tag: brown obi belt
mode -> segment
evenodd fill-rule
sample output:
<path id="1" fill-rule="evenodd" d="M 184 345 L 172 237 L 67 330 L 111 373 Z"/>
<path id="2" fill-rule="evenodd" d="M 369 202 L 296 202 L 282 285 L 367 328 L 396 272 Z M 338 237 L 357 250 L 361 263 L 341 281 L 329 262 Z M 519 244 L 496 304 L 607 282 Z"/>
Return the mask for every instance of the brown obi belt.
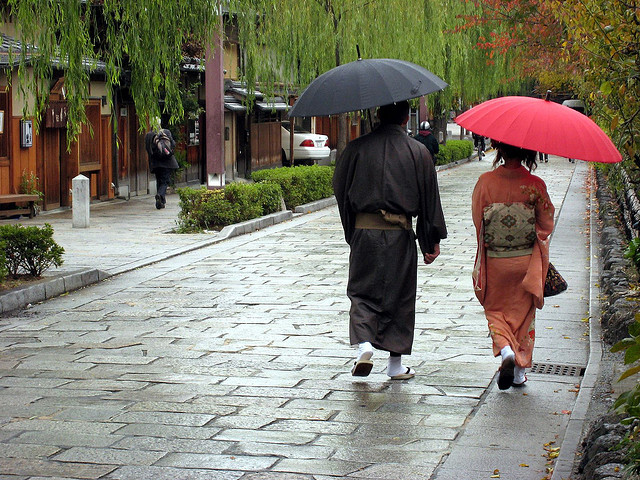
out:
<path id="1" fill-rule="evenodd" d="M 412 230 L 412 224 L 409 218 L 403 214 L 395 214 L 382 210 L 377 213 L 367 213 L 363 212 L 356 215 L 355 228 L 362 229 L 393 230 Z"/>

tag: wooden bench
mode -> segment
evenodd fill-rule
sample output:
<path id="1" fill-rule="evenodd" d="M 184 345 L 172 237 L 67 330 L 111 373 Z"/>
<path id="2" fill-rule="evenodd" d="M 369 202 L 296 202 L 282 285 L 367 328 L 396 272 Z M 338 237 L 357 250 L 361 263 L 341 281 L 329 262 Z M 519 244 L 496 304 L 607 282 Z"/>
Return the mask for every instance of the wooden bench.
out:
<path id="1" fill-rule="evenodd" d="M 35 208 L 35 204 L 39 199 L 39 195 L 35 194 L 6 194 L 4 195 L 0 195 L 0 205 L 5 204 L 16 204 L 15 208 L 11 209 L 3 210 L 0 209 L 0 216 L 8 217 L 20 214 L 21 215 L 29 214 L 29 218 L 34 218 L 36 214 Z M 28 205 L 24 207 L 19 207 L 17 204 L 24 204 L 25 203 Z"/>

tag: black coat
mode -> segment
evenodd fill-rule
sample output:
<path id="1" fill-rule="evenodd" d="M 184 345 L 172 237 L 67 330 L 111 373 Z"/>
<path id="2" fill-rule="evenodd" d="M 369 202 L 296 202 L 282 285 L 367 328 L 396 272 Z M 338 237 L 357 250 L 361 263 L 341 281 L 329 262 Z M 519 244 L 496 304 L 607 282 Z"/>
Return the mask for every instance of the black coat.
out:
<path id="1" fill-rule="evenodd" d="M 153 141 L 156 132 L 152 130 L 145 135 L 145 148 L 148 155 L 149 166 L 152 173 L 154 173 L 156 168 L 166 168 L 174 170 L 180 168 L 174 155 L 166 156 L 159 155 L 153 148 Z M 171 142 L 171 151 L 174 151 L 175 147 L 175 142 L 170 131 L 166 129 L 161 130 L 168 136 Z"/>
<path id="2" fill-rule="evenodd" d="M 433 134 L 429 131 L 420 131 L 414 138 L 426 146 L 430 153 L 435 163 L 435 156 L 439 151 L 439 144 L 437 140 Z"/>

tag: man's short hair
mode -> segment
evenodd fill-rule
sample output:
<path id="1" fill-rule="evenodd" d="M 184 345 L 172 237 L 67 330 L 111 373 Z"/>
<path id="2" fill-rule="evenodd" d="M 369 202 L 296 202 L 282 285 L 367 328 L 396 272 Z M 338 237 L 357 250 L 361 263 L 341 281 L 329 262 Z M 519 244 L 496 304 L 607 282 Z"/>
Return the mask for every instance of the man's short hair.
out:
<path id="1" fill-rule="evenodd" d="M 409 101 L 401 101 L 386 105 L 380 106 L 377 114 L 381 124 L 393 124 L 402 125 L 406 120 L 410 110 Z"/>

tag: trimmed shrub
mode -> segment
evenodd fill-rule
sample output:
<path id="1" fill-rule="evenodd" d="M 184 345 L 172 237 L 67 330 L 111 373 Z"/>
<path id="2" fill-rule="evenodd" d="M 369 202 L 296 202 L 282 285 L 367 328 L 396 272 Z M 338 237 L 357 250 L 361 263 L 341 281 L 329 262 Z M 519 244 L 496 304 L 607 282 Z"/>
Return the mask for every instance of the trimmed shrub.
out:
<path id="1" fill-rule="evenodd" d="M 311 166 L 298 166 L 291 168 L 287 167 L 256 171 L 252 173 L 252 179 L 259 184 L 262 182 L 270 182 L 277 183 L 281 188 L 286 207 L 289 209 L 293 209 L 297 206 L 332 196 L 333 192 L 332 182 L 334 167 L 330 166 L 324 166 L 315 165 Z"/>
<path id="2" fill-rule="evenodd" d="M 181 209 L 178 220 L 178 233 L 198 232 L 207 229 L 215 229 L 273 213 L 280 210 L 282 192 L 277 184 L 270 182 L 265 182 L 260 184 L 229 184 L 224 189 L 208 190 L 204 187 L 199 189 L 185 188 L 178 189 Z"/>
<path id="3" fill-rule="evenodd" d="M 4 245 L 5 269 L 15 278 L 21 271 L 35 277 L 40 277 L 42 273 L 53 265 L 57 267 L 62 265 L 64 249 L 54 241 L 53 236 L 54 231 L 51 225 L 47 223 L 43 227 L 33 226 L 25 227 L 20 224 L 0 226 L 0 242 Z"/>
<path id="4" fill-rule="evenodd" d="M 4 241 L 0 241 L 0 282 L 4 281 L 8 275 L 8 271 L 6 263 L 6 256 L 5 252 L 6 244 Z"/>
<path id="5" fill-rule="evenodd" d="M 440 145 L 439 152 L 436 156 L 436 165 L 443 165 L 470 157 L 473 152 L 473 142 L 468 140 L 448 140 L 446 144 Z"/>

